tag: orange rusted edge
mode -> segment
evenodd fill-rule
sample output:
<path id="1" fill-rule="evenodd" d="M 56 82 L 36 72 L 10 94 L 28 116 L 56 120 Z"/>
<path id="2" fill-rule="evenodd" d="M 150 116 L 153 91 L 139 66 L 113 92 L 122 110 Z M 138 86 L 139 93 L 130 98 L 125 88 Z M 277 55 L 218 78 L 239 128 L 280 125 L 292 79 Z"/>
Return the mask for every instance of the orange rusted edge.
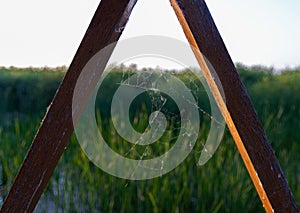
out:
<path id="1" fill-rule="evenodd" d="M 267 139 L 250 100 L 233 64 L 229 54 L 215 25 L 204 0 L 170 0 L 172 6 L 195 55 L 213 95 L 230 131 L 247 169 L 262 202 L 266 212 L 299 212 L 299 210 L 278 162 Z M 214 74 L 210 68 L 212 65 L 224 89 L 225 98 L 230 102 L 226 104 L 216 83 L 213 77 Z M 250 118 L 248 123 L 242 119 Z M 234 112 L 239 109 L 239 113 Z M 253 136 L 253 140 L 251 142 L 251 136 Z M 245 128 L 247 124 L 249 127 Z"/>
<path id="2" fill-rule="evenodd" d="M 200 66 L 204 76 L 223 116 L 233 137 L 239 151 L 247 168 L 252 180 L 265 208 L 268 213 L 274 212 L 271 204 L 261 183 L 249 156 L 245 147 L 244 146 L 239 134 L 237 130 L 230 114 L 224 101 L 217 85 L 215 82 L 213 77 L 207 64 L 193 35 L 183 14 L 176 1 L 177 0 L 170 0 L 178 19 L 191 46 L 194 54 Z"/>

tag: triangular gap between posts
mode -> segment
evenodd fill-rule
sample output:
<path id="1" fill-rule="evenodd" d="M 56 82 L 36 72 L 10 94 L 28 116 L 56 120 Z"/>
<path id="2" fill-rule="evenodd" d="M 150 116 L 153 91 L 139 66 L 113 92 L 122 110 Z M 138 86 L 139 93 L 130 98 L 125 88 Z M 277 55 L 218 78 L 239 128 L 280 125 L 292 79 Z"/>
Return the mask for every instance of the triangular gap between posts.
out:
<path id="1" fill-rule="evenodd" d="M 174 10 L 182 26 L 186 36 L 205 75 L 207 81 L 230 130 L 258 193 L 267 212 L 300 212 L 279 165 L 244 87 L 237 73 L 230 57 L 206 5 L 204 0 L 170 0 Z M 72 97 L 77 80 L 83 68 L 92 56 L 108 45 L 118 40 L 124 29 L 135 4 L 138 0 L 102 0 L 62 83 L 43 121 L 6 199 L 0 212 L 32 212 L 49 180 L 66 146 L 73 131 L 72 114 Z M 84 95 L 75 116 L 79 117 L 90 93 L 94 88 L 99 79 L 114 48 L 113 46 L 103 58 L 100 65 L 101 71 L 97 72 L 89 85 L 83 85 Z M 223 87 L 226 100 L 225 104 L 212 77 L 211 65 L 215 70 Z"/>
<path id="2" fill-rule="evenodd" d="M 167 0 L 139 0 L 136 4 L 128 22 L 119 40 L 140 36 L 151 35 L 155 35 L 171 37 L 186 42 L 186 38 L 184 34 L 172 7 L 170 7 L 170 2 Z M 117 44 L 116 51 L 117 51 L 118 46 Z"/>

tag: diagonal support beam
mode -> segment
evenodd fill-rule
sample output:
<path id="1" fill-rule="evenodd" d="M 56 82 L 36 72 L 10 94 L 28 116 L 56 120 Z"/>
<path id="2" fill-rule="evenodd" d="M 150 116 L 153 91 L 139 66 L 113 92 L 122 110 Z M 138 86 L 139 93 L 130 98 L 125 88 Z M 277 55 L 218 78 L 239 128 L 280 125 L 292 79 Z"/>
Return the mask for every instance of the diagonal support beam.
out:
<path id="1" fill-rule="evenodd" d="M 241 81 L 229 54 L 215 24 L 204 0 L 170 0 L 174 10 L 183 28 L 185 34 L 189 42 L 198 61 L 210 88 L 224 117 L 226 122 L 257 191 L 264 206 L 267 212 L 300 212 L 275 155 L 268 140 L 244 86 Z M 226 102 L 222 98 L 221 93 L 213 77 L 216 74 L 211 71 L 213 67 L 219 79 L 224 91 Z"/>
<path id="2" fill-rule="evenodd" d="M 54 170 L 60 158 L 63 153 L 73 131 L 72 114 L 72 100 L 74 88 L 82 70 L 89 60 L 99 51 L 108 45 L 118 40 L 125 26 L 133 8 L 137 0 L 102 0 L 83 39 L 81 44 L 68 70 L 43 121 L 22 165 L 10 191 L 0 211 L 1 213 L 22 212 L 32 212 L 36 205 Z M 100 72 L 95 73 L 90 85 L 87 85 L 86 91 L 92 91 L 96 85 L 114 48 L 110 48 L 101 62 Z M 78 108 L 82 109 L 85 105 L 83 100 Z M 80 111 L 77 111 L 76 117 L 80 116 Z"/>
<path id="3" fill-rule="evenodd" d="M 206 5 L 204 0 L 170 0 L 172 5 L 188 39 L 221 111 L 225 119 L 265 208 L 267 212 L 299 212 L 299 211 L 282 172 L 244 87 L 238 75 Z M 51 175 L 63 152 L 73 131 L 72 116 L 72 99 L 75 86 L 82 69 L 93 55 L 111 43 L 118 40 L 126 24 L 132 10 L 137 0 L 102 0 L 67 73 L 53 101 L 26 157 L 7 198 L 4 203 L 0 212 L 32 212 L 49 180 Z M 88 96 L 98 81 L 113 50 L 111 47 L 100 64 L 100 72 L 95 73 L 90 84 L 83 88 Z M 221 95 L 210 68 L 212 64 L 222 84 L 227 102 L 225 103 Z M 82 109 L 85 105 L 85 97 L 77 109 Z M 75 117 L 79 117 L 81 111 L 77 110 Z"/>

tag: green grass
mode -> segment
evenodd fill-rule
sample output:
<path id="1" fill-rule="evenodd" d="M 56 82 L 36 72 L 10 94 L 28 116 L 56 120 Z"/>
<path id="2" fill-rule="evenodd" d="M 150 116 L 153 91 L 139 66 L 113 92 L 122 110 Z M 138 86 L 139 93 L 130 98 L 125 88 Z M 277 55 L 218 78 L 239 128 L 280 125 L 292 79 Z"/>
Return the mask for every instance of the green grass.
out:
<path id="1" fill-rule="evenodd" d="M 154 179 L 141 181 L 133 181 L 117 178 L 109 175 L 93 165 L 87 158 L 73 135 L 66 150 L 59 163 L 37 207 L 39 213 L 49 208 L 54 212 L 104 212 L 239 212 L 264 212 L 263 208 L 239 154 L 230 135 L 227 130 L 220 146 L 211 160 L 202 167 L 196 166 L 202 149 L 201 141 L 205 140 L 208 130 L 208 120 L 201 125 L 200 136 L 193 151 L 185 161 L 170 173 Z M 0 95 L 11 93 L 2 103 L 7 107 L 0 107 L 0 114 L 7 119 L 0 121 L 0 207 L 4 199 L 37 130 L 48 102 L 35 103 L 35 100 L 46 99 L 51 99 L 55 91 L 50 84 L 56 82 L 56 87 L 63 76 L 63 72 L 28 70 L 24 73 L 28 77 L 6 70 L 4 75 L 0 75 Z M 300 72 L 291 72 L 275 75 L 261 69 L 256 68 L 252 71 L 245 67 L 238 67 L 242 77 L 264 126 L 298 204 L 300 203 L 300 140 L 299 136 L 300 118 L 299 84 L 300 80 Z M 114 142 L 120 140 L 108 119 L 109 99 L 106 97 L 99 97 L 102 108 L 96 111 L 99 127 L 106 136 L 107 142 L 113 146 Z M 146 115 L 148 111 L 146 97 L 140 97 L 144 102 L 144 106 L 140 105 L 140 101 L 136 101 L 132 109 L 131 119 L 136 128 L 142 130 L 147 126 L 148 119 Z M 23 108 L 14 108 L 14 100 L 23 107 L 22 88 L 29 92 L 32 99 L 26 104 L 37 104 L 35 112 L 27 111 Z M 203 89 L 199 89 L 198 83 L 189 79 L 194 77 L 184 73 L 181 79 L 186 79 L 185 83 L 194 88 L 195 95 L 203 94 Z M 114 90 L 112 82 L 103 85 L 106 90 Z M 122 152 L 126 144 L 112 147 Z M 120 75 L 111 76 L 110 82 L 117 79 Z M 14 79 L 6 82 L 5 87 L 3 85 L 6 79 Z M 36 87 L 43 91 L 35 91 Z M 201 103 L 205 109 L 205 103 Z M 43 85 L 39 87 L 33 85 Z M 204 120 L 206 115 L 202 115 Z M 24 82 L 19 84 L 15 82 Z M 15 88 L 12 92 L 11 88 Z"/>
<path id="2" fill-rule="evenodd" d="M 109 175 L 95 167 L 86 157 L 73 135 L 67 149 L 60 161 L 40 202 L 38 209 L 46 208 L 53 202 L 58 210 L 63 209 L 67 212 L 93 212 L 97 210 L 103 212 L 183 212 L 187 211 L 194 212 L 239 212 L 241 207 L 252 212 L 262 211 L 262 207 L 238 153 L 231 139 L 227 136 L 211 161 L 201 168 L 196 165 L 202 148 L 198 142 L 193 152 L 182 164 L 169 174 L 151 180 L 139 181 L 132 181 L 120 179 Z M 3 199 L 14 177 L 37 128 L 39 121 L 23 124 L 16 121 L 15 126 L 1 132 L 1 166 L 3 170 L 0 174 L 4 188 Z"/>

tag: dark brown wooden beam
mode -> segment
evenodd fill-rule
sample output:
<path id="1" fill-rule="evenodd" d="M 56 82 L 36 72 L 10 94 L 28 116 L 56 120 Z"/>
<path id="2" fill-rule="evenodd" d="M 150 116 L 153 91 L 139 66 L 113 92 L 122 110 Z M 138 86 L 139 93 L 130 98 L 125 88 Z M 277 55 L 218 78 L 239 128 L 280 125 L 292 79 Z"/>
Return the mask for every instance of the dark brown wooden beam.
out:
<path id="1" fill-rule="evenodd" d="M 258 193 L 267 212 L 300 212 L 293 196 L 288 186 L 287 182 L 256 113 L 250 99 L 227 50 L 204 0 L 170 0 L 174 10 L 182 26 L 188 40 L 200 65 L 206 79 L 229 128 L 232 135 Z M 213 67 L 222 85 L 226 101 L 222 97 L 220 89 L 214 79 L 215 74 L 212 70 Z"/>
<path id="2" fill-rule="evenodd" d="M 82 70 L 89 60 L 99 51 L 111 43 L 118 40 L 126 24 L 132 10 L 137 0 L 101 0 L 100 4 L 97 10 L 65 77 L 62 82 L 34 140 L 5 201 L 0 211 L 1 213 L 16 212 L 32 212 L 36 205 L 54 170 L 60 158 L 63 153 L 73 131 L 72 114 L 72 99 L 75 86 Z M 98 81 L 113 50 L 113 46 L 108 51 L 102 61 L 102 65 L 96 74 L 91 84 L 87 90 L 93 89 Z M 83 100 L 78 108 L 82 108 L 86 105 Z M 81 111 L 77 111 L 77 118 Z"/>

